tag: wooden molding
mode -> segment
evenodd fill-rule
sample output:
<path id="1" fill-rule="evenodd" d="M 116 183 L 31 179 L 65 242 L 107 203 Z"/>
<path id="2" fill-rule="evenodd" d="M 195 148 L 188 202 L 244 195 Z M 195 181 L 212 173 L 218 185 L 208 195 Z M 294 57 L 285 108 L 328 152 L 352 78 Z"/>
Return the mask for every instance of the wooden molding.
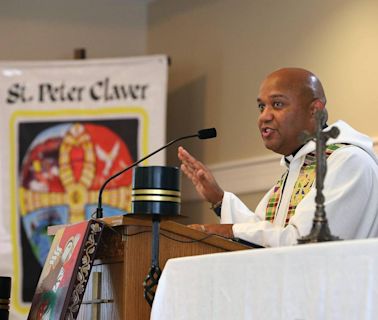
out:
<path id="1" fill-rule="evenodd" d="M 280 167 L 280 155 L 276 154 L 271 155 L 251 158 L 221 163 L 209 166 L 218 182 L 224 190 L 232 192 L 236 194 L 243 194 L 268 191 L 277 180 L 283 172 L 284 168 Z M 183 201 L 195 201 L 200 199 L 200 198 L 190 181 L 186 177 L 182 177 L 182 193 Z M 373 139 L 373 144 L 375 152 L 378 156 L 378 137 Z"/>

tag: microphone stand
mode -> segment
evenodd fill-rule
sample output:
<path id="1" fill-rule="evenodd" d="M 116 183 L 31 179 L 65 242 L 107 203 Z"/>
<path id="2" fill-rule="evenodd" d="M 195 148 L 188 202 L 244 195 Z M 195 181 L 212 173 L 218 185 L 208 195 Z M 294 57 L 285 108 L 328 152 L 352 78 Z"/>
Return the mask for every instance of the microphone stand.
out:
<path id="1" fill-rule="evenodd" d="M 152 306 L 156 291 L 157 286 L 162 272 L 159 265 L 159 246 L 160 224 L 160 216 L 153 213 L 152 218 L 152 239 L 151 256 L 152 254 L 151 262 L 151 266 L 147 275 L 143 283 L 144 291 L 144 297 L 151 308 Z"/>
<path id="2" fill-rule="evenodd" d="M 102 199 L 102 194 L 107 184 L 112 180 L 117 177 L 121 175 L 125 172 L 129 170 L 145 160 L 150 157 L 154 155 L 162 150 L 179 141 L 190 138 L 196 137 L 200 137 L 201 132 L 199 132 L 199 133 L 178 138 L 171 141 L 170 142 L 144 157 L 133 163 L 129 166 L 113 175 L 106 180 L 101 187 L 99 191 L 98 200 L 98 205 L 96 211 L 96 218 L 102 218 L 103 216 Z"/>
<path id="3" fill-rule="evenodd" d="M 144 296 L 149 305 L 152 306 L 155 294 L 157 284 L 161 275 L 161 270 L 159 266 L 159 246 L 160 224 L 160 215 L 152 213 L 152 256 L 151 267 L 147 276 L 143 284 L 144 290 Z M 215 128 L 210 128 L 199 130 L 197 134 L 188 135 L 173 140 L 153 152 L 149 154 L 122 170 L 111 176 L 104 182 L 99 191 L 98 200 L 98 205 L 96 211 L 96 218 L 103 218 L 102 198 L 102 194 L 107 184 L 112 180 L 134 167 L 148 158 L 154 155 L 162 150 L 179 141 L 186 139 L 197 137 L 200 139 L 207 139 L 216 137 L 217 133 Z"/>
<path id="4" fill-rule="evenodd" d="M 312 140 L 316 140 L 316 190 L 317 190 L 315 199 L 316 205 L 316 209 L 313 221 L 313 225 L 309 235 L 303 237 L 298 239 L 298 244 L 303 244 L 312 243 L 341 240 L 339 237 L 332 235 L 329 227 L 324 204 L 325 198 L 323 194 L 324 180 L 327 170 L 326 153 L 325 155 L 326 147 L 326 143 L 329 138 L 336 138 L 340 132 L 337 127 L 333 127 L 328 131 L 322 131 L 326 120 L 326 115 L 324 110 L 320 110 L 316 112 L 317 128 L 314 136 L 305 133 L 305 142 Z"/>

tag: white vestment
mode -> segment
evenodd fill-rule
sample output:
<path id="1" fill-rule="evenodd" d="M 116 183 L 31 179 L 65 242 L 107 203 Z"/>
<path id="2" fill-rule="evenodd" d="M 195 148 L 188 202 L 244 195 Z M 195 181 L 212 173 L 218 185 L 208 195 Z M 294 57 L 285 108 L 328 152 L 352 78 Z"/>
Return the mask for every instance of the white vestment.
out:
<path id="1" fill-rule="evenodd" d="M 324 183 L 325 208 L 330 229 L 332 234 L 343 239 L 353 239 L 373 237 L 378 236 L 378 160 L 374 152 L 371 139 L 355 130 L 343 121 L 338 121 L 331 126 L 339 127 L 340 135 L 335 139 L 329 139 L 327 145 L 341 143 L 346 144 L 335 151 L 327 158 L 327 172 Z M 315 150 L 315 143 L 311 141 L 304 145 L 286 165 L 284 156 L 281 160 L 281 165 L 288 166 L 289 171 L 273 224 L 265 220 L 266 207 L 273 188 L 262 199 L 253 213 L 235 195 L 229 192 L 224 192 L 221 214 L 221 223 L 233 223 L 233 232 L 235 237 L 267 247 L 272 247 L 296 244 L 298 238 L 308 235 L 310 232 L 315 211 L 315 201 L 316 189 L 314 183 L 311 189 L 298 205 L 286 228 L 285 220 L 294 186 L 305 158 L 307 154 Z"/>

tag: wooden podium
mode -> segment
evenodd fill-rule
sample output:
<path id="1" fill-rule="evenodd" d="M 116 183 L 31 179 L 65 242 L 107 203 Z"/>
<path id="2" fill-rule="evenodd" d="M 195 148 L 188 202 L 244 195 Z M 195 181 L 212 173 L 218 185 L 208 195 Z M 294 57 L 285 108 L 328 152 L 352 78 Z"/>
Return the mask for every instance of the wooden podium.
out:
<path id="1" fill-rule="evenodd" d="M 151 217 L 144 216 L 128 215 L 101 219 L 109 226 L 103 233 L 91 274 L 79 312 L 78 319 L 118 319 L 137 320 L 150 319 L 150 307 L 143 297 L 144 290 L 143 282 L 147 275 L 151 264 L 151 250 L 152 228 Z M 198 255 L 221 252 L 250 249 L 250 247 L 216 236 L 208 236 L 202 232 L 194 230 L 171 220 L 162 220 L 160 226 L 160 245 L 159 264 L 162 269 L 169 258 Z M 56 227 L 50 227 L 49 232 L 53 234 Z"/>

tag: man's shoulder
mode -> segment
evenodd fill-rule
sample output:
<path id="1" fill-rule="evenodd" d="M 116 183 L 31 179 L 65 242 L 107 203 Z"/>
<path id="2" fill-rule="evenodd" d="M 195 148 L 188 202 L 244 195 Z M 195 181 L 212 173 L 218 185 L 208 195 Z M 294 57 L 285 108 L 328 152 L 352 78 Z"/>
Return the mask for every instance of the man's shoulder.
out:
<path id="1" fill-rule="evenodd" d="M 346 163 L 357 166 L 363 166 L 368 168 L 370 167 L 377 171 L 378 169 L 378 162 L 377 157 L 373 154 L 358 146 L 351 144 L 338 144 L 339 146 L 333 150 L 332 154 L 330 154 L 329 159 L 329 163 L 332 164 L 332 162 L 339 162 Z"/>

